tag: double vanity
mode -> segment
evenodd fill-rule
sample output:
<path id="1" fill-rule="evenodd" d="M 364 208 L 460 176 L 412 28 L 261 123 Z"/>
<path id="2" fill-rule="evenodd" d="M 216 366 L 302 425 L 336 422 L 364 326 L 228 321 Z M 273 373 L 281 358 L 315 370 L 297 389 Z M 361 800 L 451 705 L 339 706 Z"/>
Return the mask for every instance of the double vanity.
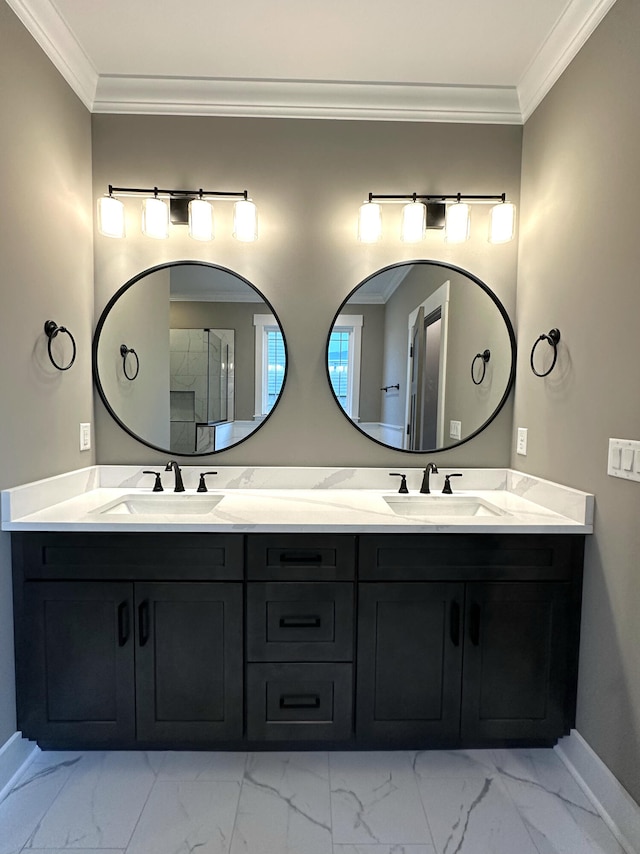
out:
<path id="1" fill-rule="evenodd" d="M 153 492 L 154 479 L 139 466 L 96 466 L 5 491 L 2 495 L 2 528 L 12 532 L 19 729 L 45 748 L 358 748 L 553 744 L 574 722 L 584 537 L 592 532 L 593 496 L 506 469 L 461 469 L 451 495 L 442 494 L 443 474 L 431 475 L 432 494 L 421 494 L 422 469 L 405 468 L 409 493 L 401 494 L 388 469 L 253 468 L 221 467 L 207 479 L 209 492 L 197 493 L 201 466 L 183 467 L 184 493 L 173 492 L 173 474 L 163 474 L 164 492 Z"/>

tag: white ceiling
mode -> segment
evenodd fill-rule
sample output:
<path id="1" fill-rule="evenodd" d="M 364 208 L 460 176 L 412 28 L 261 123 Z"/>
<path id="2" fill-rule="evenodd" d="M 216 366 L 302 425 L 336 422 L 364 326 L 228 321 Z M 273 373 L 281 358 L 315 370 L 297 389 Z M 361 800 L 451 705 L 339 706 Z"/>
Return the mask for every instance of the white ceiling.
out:
<path id="1" fill-rule="evenodd" d="M 467 121 L 519 123 L 527 118 L 616 0 L 381 0 L 170 0 L 7 0 L 85 104 L 95 112 L 132 112 L 139 113 Z"/>

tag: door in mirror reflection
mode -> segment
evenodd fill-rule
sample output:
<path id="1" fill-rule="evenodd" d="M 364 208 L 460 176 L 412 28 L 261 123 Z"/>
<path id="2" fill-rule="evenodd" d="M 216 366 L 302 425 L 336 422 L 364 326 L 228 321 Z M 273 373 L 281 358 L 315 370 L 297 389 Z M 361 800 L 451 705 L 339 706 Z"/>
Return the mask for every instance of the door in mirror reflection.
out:
<path id="1" fill-rule="evenodd" d="M 465 442 L 489 424 L 506 401 L 515 373 L 515 335 L 506 311 L 490 288 L 467 271 L 440 262 L 417 261 L 384 268 L 356 287 L 339 309 L 329 334 L 327 346 L 327 370 L 332 392 L 350 422 L 371 438 L 392 448 L 419 452 L 439 450 Z M 476 384 L 471 374 L 475 356 L 487 350 L 492 352 L 482 382 Z"/>

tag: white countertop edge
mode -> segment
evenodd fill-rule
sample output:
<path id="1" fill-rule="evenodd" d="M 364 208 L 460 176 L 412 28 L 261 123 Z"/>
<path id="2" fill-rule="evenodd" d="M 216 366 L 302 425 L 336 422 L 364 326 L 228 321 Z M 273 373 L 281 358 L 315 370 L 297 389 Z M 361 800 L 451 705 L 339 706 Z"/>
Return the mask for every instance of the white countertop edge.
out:
<path id="1" fill-rule="evenodd" d="M 164 514 L 96 519 L 96 514 L 104 502 L 132 492 L 140 496 L 151 495 L 152 478 L 139 466 L 94 466 L 2 491 L 2 529 L 9 531 L 101 531 L 300 532 L 391 533 L 396 532 L 445 533 L 593 533 L 593 495 L 508 469 L 461 469 L 465 485 L 476 489 L 454 489 L 454 495 L 482 494 L 512 515 L 504 516 L 430 520 L 394 515 L 379 503 L 379 496 L 395 495 L 396 488 L 389 489 L 388 468 L 270 467 L 218 467 L 219 476 L 210 485 L 210 491 L 232 496 L 233 507 L 227 504 L 222 512 L 209 516 Z M 188 492 L 194 492 L 201 466 L 183 466 L 183 476 Z M 417 494 L 424 469 L 403 467 L 411 492 Z M 434 494 L 440 493 L 445 474 L 455 470 L 443 467 L 440 474 L 430 477 Z M 165 495 L 171 495 L 172 474 L 167 472 Z"/>

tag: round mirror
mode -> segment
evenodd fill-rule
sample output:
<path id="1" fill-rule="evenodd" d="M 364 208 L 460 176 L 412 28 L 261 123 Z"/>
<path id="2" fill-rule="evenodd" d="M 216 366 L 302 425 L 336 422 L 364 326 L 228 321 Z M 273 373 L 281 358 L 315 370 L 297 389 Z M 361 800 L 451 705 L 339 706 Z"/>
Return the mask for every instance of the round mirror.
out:
<path id="1" fill-rule="evenodd" d="M 370 276 L 354 289 L 336 313 L 327 342 L 327 373 L 334 396 L 347 418 L 368 437 L 388 447 L 413 452 L 432 452 L 454 447 L 474 437 L 494 419 L 506 401 L 514 381 L 516 348 L 514 330 L 504 307 L 487 285 L 463 269 L 437 261 L 415 261 L 388 266 Z"/>
<path id="2" fill-rule="evenodd" d="M 270 304 L 252 284 L 231 270 L 206 262 L 184 261 L 164 264 L 145 270 L 123 285 L 106 306 L 98 322 L 93 343 L 93 369 L 97 389 L 109 413 L 124 430 L 147 446 L 176 455 L 202 455 L 215 453 L 244 441 L 268 418 L 278 402 L 286 378 L 286 343 L 280 324 Z"/>

